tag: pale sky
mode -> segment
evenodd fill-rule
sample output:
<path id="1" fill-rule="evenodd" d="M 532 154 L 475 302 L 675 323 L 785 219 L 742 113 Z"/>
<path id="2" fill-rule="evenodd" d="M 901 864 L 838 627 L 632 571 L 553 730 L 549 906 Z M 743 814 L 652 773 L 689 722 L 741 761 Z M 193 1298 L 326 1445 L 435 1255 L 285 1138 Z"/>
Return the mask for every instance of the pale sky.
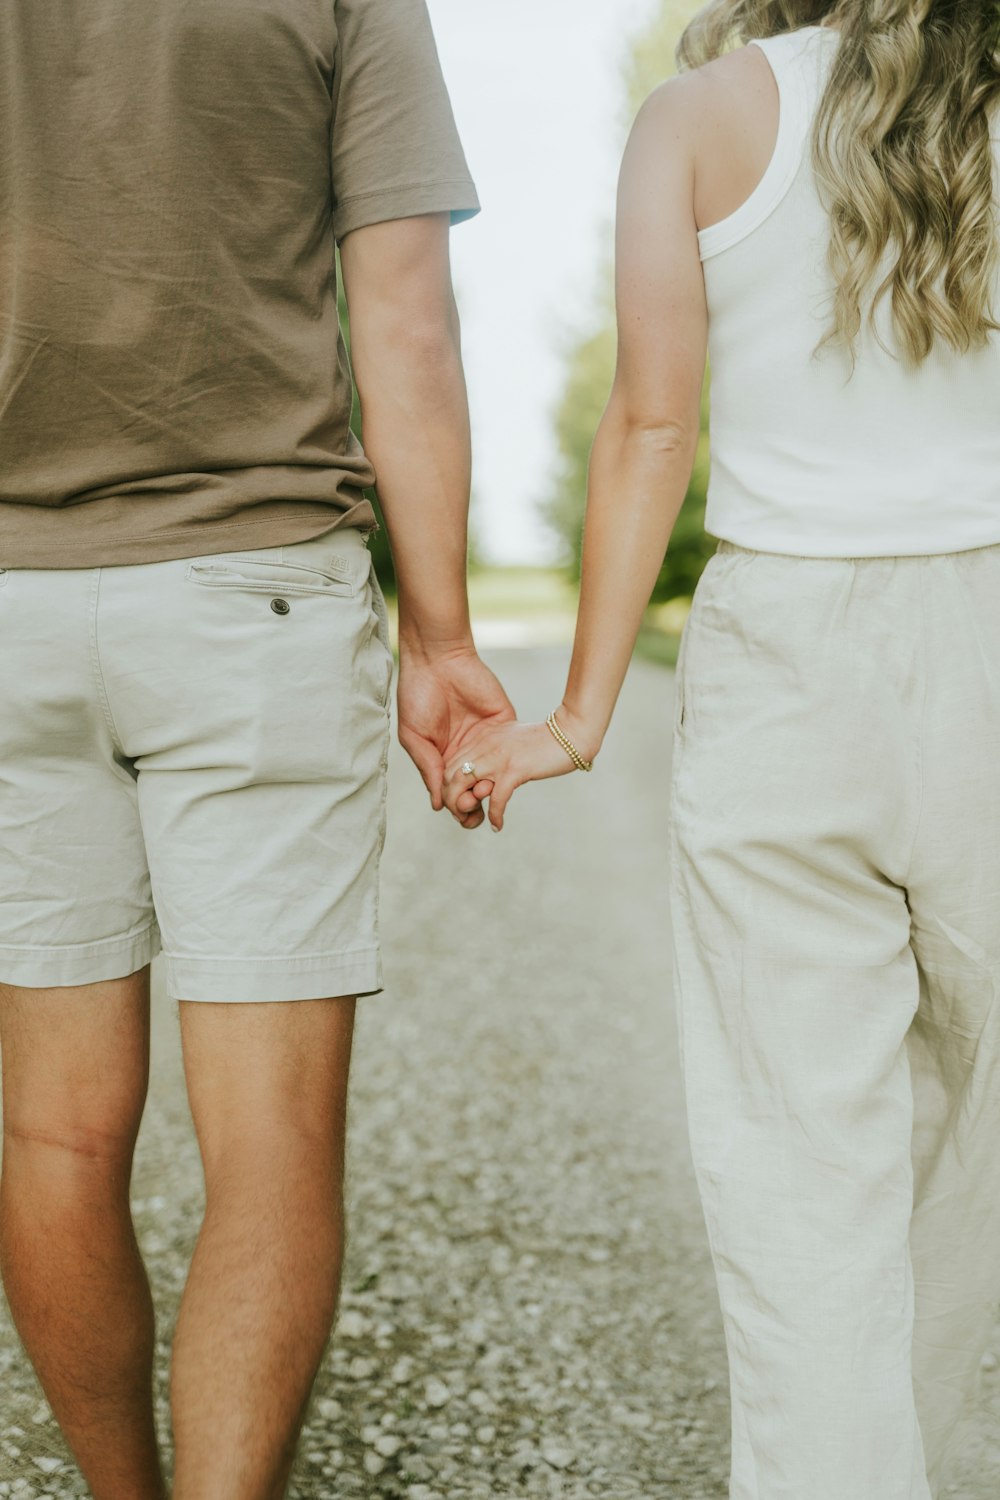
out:
<path id="1" fill-rule="evenodd" d="M 498 562 L 546 562 L 554 545 L 535 509 L 550 487 L 555 457 L 552 417 L 563 384 L 565 331 L 589 327 L 613 221 L 617 177 L 623 146 L 621 67 L 630 39 L 657 10 L 654 0 L 427 0 L 457 120 L 484 213 L 452 231 L 452 249 L 473 420 L 475 463 L 473 525 L 488 560 Z"/>

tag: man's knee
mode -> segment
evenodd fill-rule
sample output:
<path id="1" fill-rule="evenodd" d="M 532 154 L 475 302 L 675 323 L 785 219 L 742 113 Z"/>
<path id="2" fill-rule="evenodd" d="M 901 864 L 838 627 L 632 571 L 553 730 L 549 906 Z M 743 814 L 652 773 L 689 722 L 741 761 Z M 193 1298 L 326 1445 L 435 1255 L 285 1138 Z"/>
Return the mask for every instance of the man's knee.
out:
<path id="1" fill-rule="evenodd" d="M 344 1170 L 344 1132 L 327 1122 L 303 1120 L 299 1113 L 274 1110 L 254 1120 L 228 1124 L 222 1121 L 203 1122 L 199 1134 L 207 1200 L 210 1205 L 226 1201 L 235 1209 L 242 1203 L 259 1216 L 290 1213 L 295 1202 L 303 1197 L 318 1211 L 336 1205 L 342 1194 Z"/>
<path id="2" fill-rule="evenodd" d="M 342 1171 L 348 1077 L 354 1016 L 353 998 L 266 1006 L 207 1007 L 193 1003 L 181 1004 L 181 1016 L 188 1090 L 208 1186 L 251 1178 L 262 1184 L 309 1172 L 339 1175 Z"/>
<path id="3" fill-rule="evenodd" d="M 4 1155 L 6 1165 L 19 1164 L 38 1172 L 95 1177 L 129 1170 L 145 1102 L 145 1078 L 118 1075 L 108 1080 L 81 1080 L 67 1071 L 54 1070 L 50 1077 L 37 1080 L 34 1091 L 19 1086 L 9 1089 L 4 1111 Z"/>
<path id="4" fill-rule="evenodd" d="M 6 1285 L 14 1268 L 36 1266 L 49 1253 L 45 1246 L 76 1246 L 89 1255 L 95 1242 L 108 1234 L 117 1236 L 130 1218 L 130 1190 L 134 1136 L 111 1120 L 75 1120 L 51 1114 L 45 1117 L 9 1113 L 4 1129 L 2 1176 L 0 1180 L 0 1272 Z"/>
<path id="5" fill-rule="evenodd" d="M 77 989 L 5 992 L 0 1003 L 0 1032 L 3 1056 L 5 1160 L 64 1172 L 71 1166 L 90 1173 L 129 1165 L 145 1103 L 148 1075 L 148 969 L 126 979 Z"/>
<path id="6" fill-rule="evenodd" d="M 4 1124 L 4 1153 L 6 1162 L 32 1163 L 40 1170 L 50 1169 L 64 1172 L 69 1169 L 90 1173 L 115 1170 L 130 1164 L 138 1125 L 132 1111 L 90 1110 L 83 1117 L 68 1115 L 62 1111 L 33 1115 L 11 1112 Z"/>

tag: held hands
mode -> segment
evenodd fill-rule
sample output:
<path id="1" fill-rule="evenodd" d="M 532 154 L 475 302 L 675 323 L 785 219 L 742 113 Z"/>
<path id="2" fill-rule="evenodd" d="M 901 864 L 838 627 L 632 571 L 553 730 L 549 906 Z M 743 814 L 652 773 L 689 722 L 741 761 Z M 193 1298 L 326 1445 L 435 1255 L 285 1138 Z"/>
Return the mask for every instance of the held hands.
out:
<path id="1" fill-rule="evenodd" d="M 491 726 L 480 726 L 463 741 L 455 757 L 447 761 L 443 795 L 445 805 L 461 822 L 477 808 L 481 812 L 482 800 L 489 797 L 489 821 L 495 832 L 502 829 L 506 807 L 514 791 L 526 782 L 564 775 L 577 769 L 574 759 L 546 723 L 530 724 L 507 722 Z M 569 712 L 562 708 L 557 713 L 558 728 L 565 734 L 571 724 Z M 571 740 L 578 750 L 582 740 Z"/>
<path id="2" fill-rule="evenodd" d="M 429 652 L 401 645 L 398 696 L 399 740 L 420 771 L 435 811 L 445 808 L 467 829 L 478 828 L 485 820 L 482 802 L 489 797 L 489 823 L 497 832 L 503 827 L 504 811 L 515 789 L 529 781 L 564 775 L 576 769 L 574 761 L 545 724 L 518 724 L 513 707 L 499 682 L 471 645 Z M 557 712 L 558 726 L 584 756 L 594 753 L 588 732 L 563 705 Z"/>
<path id="3" fill-rule="evenodd" d="M 445 771 L 457 758 L 464 759 L 464 743 L 478 732 L 493 730 L 515 720 L 515 712 L 496 676 L 483 664 L 471 643 L 447 650 L 426 651 L 401 643 L 397 699 L 400 742 L 420 771 L 436 812 L 445 806 Z M 479 797 L 468 798 L 461 809 L 447 804 L 462 826 L 471 829 L 481 826 L 485 818 L 480 799 L 491 790 L 487 784 Z"/>

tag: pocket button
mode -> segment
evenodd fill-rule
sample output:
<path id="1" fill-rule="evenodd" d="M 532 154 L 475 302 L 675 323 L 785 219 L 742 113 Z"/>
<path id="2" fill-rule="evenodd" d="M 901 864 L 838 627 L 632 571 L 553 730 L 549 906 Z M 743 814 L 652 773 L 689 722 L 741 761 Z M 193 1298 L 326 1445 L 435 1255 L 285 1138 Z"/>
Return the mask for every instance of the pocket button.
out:
<path id="1" fill-rule="evenodd" d="M 281 615 L 287 615 L 290 611 L 290 606 L 286 600 L 282 598 L 273 598 L 271 601 L 271 608 L 274 613 Z"/>

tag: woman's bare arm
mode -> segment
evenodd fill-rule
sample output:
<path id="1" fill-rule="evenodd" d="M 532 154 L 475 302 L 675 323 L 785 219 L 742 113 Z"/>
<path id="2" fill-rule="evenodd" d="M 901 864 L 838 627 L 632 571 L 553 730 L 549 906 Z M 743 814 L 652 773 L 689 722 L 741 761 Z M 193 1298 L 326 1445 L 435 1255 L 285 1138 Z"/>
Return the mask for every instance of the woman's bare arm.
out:
<path id="1" fill-rule="evenodd" d="M 644 613 L 690 480 L 700 432 L 700 403 L 707 349 L 707 307 L 695 216 L 695 161 L 702 82 L 694 73 L 668 82 L 654 93 L 639 112 L 624 158 L 619 189 L 616 246 L 616 295 L 619 347 L 614 387 L 591 453 L 579 615 L 567 687 L 556 718 L 587 760 L 600 750 L 626 673 Z M 504 807 L 514 789 L 523 782 L 572 770 L 572 763 L 543 725 L 519 725 L 474 735 L 463 747 L 463 758 L 475 762 L 480 779 L 494 782 L 489 818 L 495 827 L 502 827 Z M 461 811 L 471 797 L 459 766 L 451 766 L 445 800 Z"/>

